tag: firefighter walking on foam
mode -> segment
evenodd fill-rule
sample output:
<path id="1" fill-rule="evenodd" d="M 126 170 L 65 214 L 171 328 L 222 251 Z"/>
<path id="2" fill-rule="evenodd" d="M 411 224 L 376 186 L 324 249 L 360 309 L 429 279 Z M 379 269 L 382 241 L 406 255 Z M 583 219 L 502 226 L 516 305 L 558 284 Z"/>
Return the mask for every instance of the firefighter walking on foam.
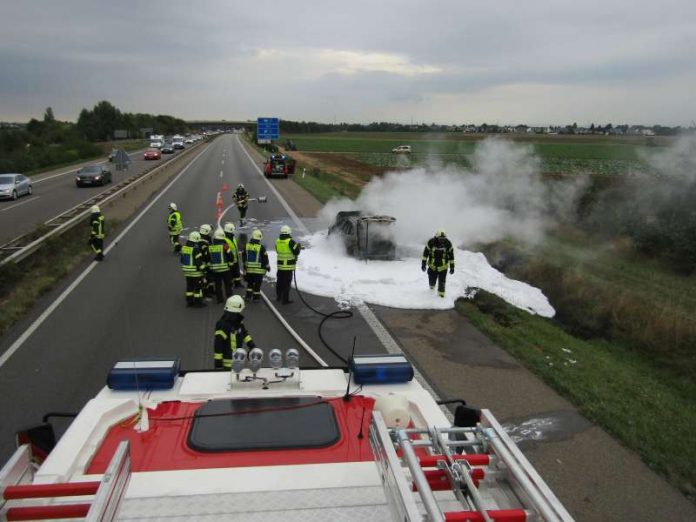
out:
<path id="1" fill-rule="evenodd" d="M 244 251 L 242 257 L 247 284 L 245 300 L 258 300 L 262 297 L 260 291 L 264 275 L 270 270 L 268 255 L 265 246 L 260 243 L 263 238 L 262 232 L 258 229 L 254 229 L 251 238 L 247 243 Z"/>
<path id="2" fill-rule="evenodd" d="M 444 230 L 438 230 L 433 238 L 428 241 L 423 252 L 421 269 L 425 272 L 427 266 L 427 271 L 430 289 L 434 290 L 436 282 L 438 286 L 438 295 L 443 298 L 445 294 L 445 286 L 448 266 L 450 274 L 454 273 L 455 264 L 453 247 Z"/>

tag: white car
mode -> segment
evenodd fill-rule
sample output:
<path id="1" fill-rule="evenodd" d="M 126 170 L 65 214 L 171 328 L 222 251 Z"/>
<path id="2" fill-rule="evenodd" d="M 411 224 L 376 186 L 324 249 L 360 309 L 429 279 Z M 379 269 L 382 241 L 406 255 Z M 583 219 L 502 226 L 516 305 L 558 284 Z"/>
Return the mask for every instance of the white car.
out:
<path id="1" fill-rule="evenodd" d="M 152 148 L 161 149 L 163 145 L 163 142 L 161 141 L 152 141 L 149 147 Z"/>
<path id="2" fill-rule="evenodd" d="M 392 151 L 394 153 L 405 153 L 409 154 L 413 151 L 411 151 L 411 146 L 409 145 L 400 145 L 400 146 L 393 148 Z"/>
<path id="3" fill-rule="evenodd" d="M 7 174 L 0 174 L 0 199 L 10 199 L 14 200 L 23 195 L 32 195 L 32 184 L 29 178 L 21 174 L 13 173 Z"/>

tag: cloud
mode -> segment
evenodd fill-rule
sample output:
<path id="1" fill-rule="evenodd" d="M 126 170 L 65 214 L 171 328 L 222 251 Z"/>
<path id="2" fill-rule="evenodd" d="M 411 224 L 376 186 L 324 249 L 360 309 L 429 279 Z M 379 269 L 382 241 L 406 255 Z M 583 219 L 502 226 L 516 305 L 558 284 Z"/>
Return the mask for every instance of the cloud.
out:
<path id="1" fill-rule="evenodd" d="M 50 101 L 59 117 L 75 119 L 80 109 L 106 97 L 122 105 L 123 110 L 164 112 L 186 117 L 250 118 L 273 109 L 282 117 L 296 119 L 363 121 L 377 119 L 455 123 L 471 121 L 581 122 L 596 106 L 609 112 L 593 119 L 689 124 L 696 109 L 696 98 L 685 94 L 684 85 L 694 84 L 696 66 L 690 49 L 696 48 L 696 3 L 691 0 L 636 1 L 602 0 L 545 2 L 541 0 L 486 2 L 387 0 L 380 2 L 357 0 L 341 4 L 296 0 L 291 3 L 208 0 L 194 5 L 188 0 L 151 0 L 144 2 L 4 0 L 0 7 L 0 33 L 4 35 L 0 63 L 1 119 L 26 119 Z M 552 93 L 554 103 L 543 103 L 546 94 Z"/>

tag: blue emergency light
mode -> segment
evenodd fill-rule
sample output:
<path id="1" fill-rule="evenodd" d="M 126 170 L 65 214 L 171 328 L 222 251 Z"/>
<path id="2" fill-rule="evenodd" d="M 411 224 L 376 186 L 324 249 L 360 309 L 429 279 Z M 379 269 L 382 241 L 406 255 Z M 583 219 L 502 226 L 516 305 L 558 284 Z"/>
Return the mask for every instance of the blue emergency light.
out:
<path id="1" fill-rule="evenodd" d="M 411 364 L 403 354 L 381 354 L 379 355 L 365 355 L 352 357 L 349 361 L 349 366 L 355 383 L 363 385 L 368 384 L 393 384 L 409 382 L 414 378 L 414 371 Z"/>
<path id="2" fill-rule="evenodd" d="M 139 359 L 138 360 L 120 361 L 116 363 L 110 371 L 107 378 L 107 384 L 110 389 L 120 391 L 153 390 L 165 390 L 173 387 L 180 368 L 180 359 L 159 360 Z"/>

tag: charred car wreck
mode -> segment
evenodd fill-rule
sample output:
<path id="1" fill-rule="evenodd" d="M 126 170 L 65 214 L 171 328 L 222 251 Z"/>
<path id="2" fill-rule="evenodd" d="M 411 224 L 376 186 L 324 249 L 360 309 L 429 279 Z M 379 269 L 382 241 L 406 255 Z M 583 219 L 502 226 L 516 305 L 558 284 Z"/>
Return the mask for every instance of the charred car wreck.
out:
<path id="1" fill-rule="evenodd" d="M 342 239 L 348 255 L 359 259 L 382 260 L 394 260 L 396 252 L 396 247 L 393 237 L 393 226 L 396 221 L 394 217 L 382 215 L 366 215 L 359 211 L 342 211 L 337 214 L 335 222 L 329 229 L 329 235 L 339 235 Z"/>

